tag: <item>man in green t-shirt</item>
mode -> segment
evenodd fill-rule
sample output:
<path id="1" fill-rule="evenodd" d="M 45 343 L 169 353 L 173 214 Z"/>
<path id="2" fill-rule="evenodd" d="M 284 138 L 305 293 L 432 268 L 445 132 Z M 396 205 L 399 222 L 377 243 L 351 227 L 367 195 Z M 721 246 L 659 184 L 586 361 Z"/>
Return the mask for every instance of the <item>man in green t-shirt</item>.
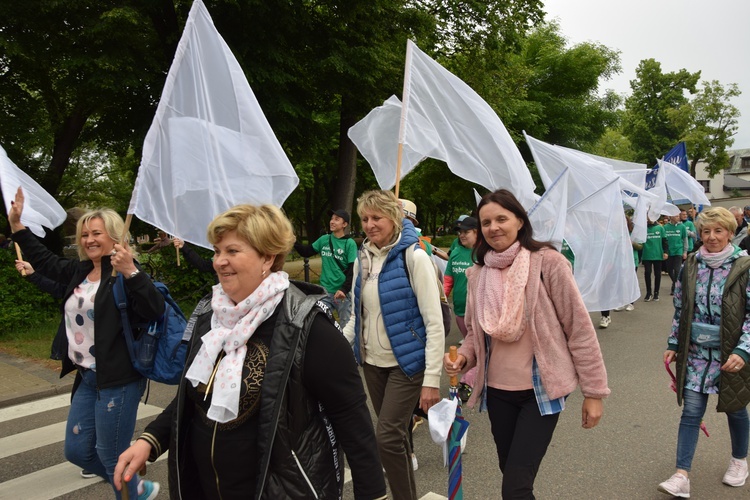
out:
<path id="1" fill-rule="evenodd" d="M 666 270 L 672 282 L 670 295 L 674 295 L 675 284 L 678 278 L 679 271 L 683 261 L 687 258 L 688 246 L 688 240 L 686 226 L 681 223 L 679 214 L 669 217 L 669 221 L 664 227 L 668 248 L 668 257 L 665 262 L 666 266 Z"/>
<path id="2" fill-rule="evenodd" d="M 664 227 L 659 224 L 648 220 L 647 239 L 643 246 L 643 250 L 642 261 L 644 266 L 644 270 L 646 290 L 645 302 L 653 301 L 659 301 L 659 294 L 661 277 L 662 263 L 668 256 L 668 247 Z M 652 296 L 651 278 L 652 270 L 654 274 L 654 287 Z"/>
<path id="3" fill-rule="evenodd" d="M 351 316 L 351 299 L 350 294 L 352 278 L 353 265 L 357 256 L 357 246 L 353 239 L 345 233 L 350 221 L 350 214 L 342 209 L 329 211 L 331 218 L 329 224 L 330 234 L 323 235 L 310 245 L 295 243 L 294 247 L 297 252 L 305 258 L 320 253 L 322 266 L 320 284 L 327 290 L 327 296 L 321 300 L 338 312 L 338 320 L 341 327 L 345 326 Z"/>
<path id="4" fill-rule="evenodd" d="M 697 230 L 693 222 L 689 219 L 687 211 L 683 210 L 680 213 L 680 219 L 682 223 L 686 229 L 688 241 L 688 253 L 692 252 L 694 248 L 695 244 L 697 240 Z"/>

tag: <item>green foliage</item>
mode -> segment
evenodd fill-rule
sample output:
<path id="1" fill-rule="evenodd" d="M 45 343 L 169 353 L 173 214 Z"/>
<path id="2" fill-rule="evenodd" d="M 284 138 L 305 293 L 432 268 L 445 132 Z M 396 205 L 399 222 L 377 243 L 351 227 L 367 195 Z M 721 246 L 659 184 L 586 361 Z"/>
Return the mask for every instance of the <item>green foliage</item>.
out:
<path id="1" fill-rule="evenodd" d="M 647 59 L 640 62 L 636 70 L 636 79 L 630 82 L 632 93 L 625 101 L 625 114 L 623 120 L 623 132 L 629 139 L 635 154 L 635 161 L 652 165 L 656 158 L 660 158 L 680 141 L 685 130 L 685 122 L 672 119 L 672 114 L 676 112 L 689 101 L 685 93 L 695 94 L 700 72 L 691 73 L 684 69 L 674 72 L 666 73 L 662 71 L 661 64 L 653 59 Z"/>
<path id="2" fill-rule="evenodd" d="M 680 124 L 680 128 L 686 130 L 683 135 L 691 161 L 691 174 L 695 177 L 695 167 L 699 161 L 705 161 L 708 165 L 707 170 L 710 178 L 730 166 L 727 150 L 731 148 L 735 140 L 731 138 L 737 131 L 737 120 L 740 114 L 739 109 L 728 101 L 742 94 L 736 84 L 730 84 L 726 88 L 715 80 L 710 82 L 704 81 L 702 87 L 691 101 L 672 114 L 673 120 Z"/>
<path id="3" fill-rule="evenodd" d="M 590 152 L 597 155 L 610 158 L 628 161 L 634 161 L 635 155 L 630 141 L 620 130 L 616 129 L 608 128 L 605 132 L 594 145 Z"/>
<path id="4" fill-rule="evenodd" d="M 181 255 L 179 268 L 176 261 L 176 249 L 171 245 L 151 254 L 143 253 L 139 255 L 138 260 L 143 267 L 153 278 L 166 284 L 172 296 L 178 303 L 185 314 L 189 315 L 194 307 L 200 299 L 211 291 L 211 287 L 215 284 L 215 274 L 202 272 L 188 264 Z M 198 247 L 192 247 L 196 252 L 207 260 L 212 258 L 214 252 Z"/>
<path id="5" fill-rule="evenodd" d="M 453 242 L 457 237 L 455 234 L 447 234 L 442 236 L 433 237 L 431 243 L 435 246 L 442 248 L 449 248 Z"/>
<path id="6" fill-rule="evenodd" d="M 19 274 L 14 265 L 15 255 L 11 250 L 0 249 L 0 336 L 4 336 L 10 332 L 27 328 L 48 321 L 52 317 L 57 317 L 59 323 L 59 314 L 58 301 L 29 282 Z"/>

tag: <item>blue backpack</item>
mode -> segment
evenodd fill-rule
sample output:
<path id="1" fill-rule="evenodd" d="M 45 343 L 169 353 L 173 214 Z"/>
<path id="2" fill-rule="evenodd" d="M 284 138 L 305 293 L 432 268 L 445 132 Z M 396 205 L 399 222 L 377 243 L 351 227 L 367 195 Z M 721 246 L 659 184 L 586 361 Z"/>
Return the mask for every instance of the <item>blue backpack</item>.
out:
<path id="1" fill-rule="evenodd" d="M 113 290 L 116 303 L 122 318 L 123 332 L 134 368 L 144 376 L 153 381 L 173 385 L 178 384 L 186 362 L 189 339 L 189 332 L 186 339 L 186 318 L 177 304 L 171 296 L 167 287 L 162 282 L 154 281 L 154 285 L 165 299 L 165 311 L 157 320 L 142 324 L 131 325 L 127 309 L 128 305 L 123 276 L 118 274 Z M 133 333 L 133 327 L 140 333 L 137 341 Z"/>

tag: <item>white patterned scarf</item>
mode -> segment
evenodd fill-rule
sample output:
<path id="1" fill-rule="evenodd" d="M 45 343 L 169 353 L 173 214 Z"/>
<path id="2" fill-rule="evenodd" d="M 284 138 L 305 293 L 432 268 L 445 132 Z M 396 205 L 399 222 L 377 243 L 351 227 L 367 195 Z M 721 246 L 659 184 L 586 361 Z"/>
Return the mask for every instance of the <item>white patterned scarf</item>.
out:
<path id="1" fill-rule="evenodd" d="M 247 350 L 246 344 L 257 328 L 273 314 L 290 283 L 286 272 L 281 271 L 272 273 L 242 302 L 235 304 L 226 294 L 220 284 L 213 286 L 211 330 L 201 337 L 202 345 L 185 376 L 196 388 L 200 383 L 208 384 L 218 356 L 223 349 L 226 354 L 219 363 L 213 383 L 213 395 L 207 417 L 217 422 L 225 423 L 237 418 L 243 365 Z"/>

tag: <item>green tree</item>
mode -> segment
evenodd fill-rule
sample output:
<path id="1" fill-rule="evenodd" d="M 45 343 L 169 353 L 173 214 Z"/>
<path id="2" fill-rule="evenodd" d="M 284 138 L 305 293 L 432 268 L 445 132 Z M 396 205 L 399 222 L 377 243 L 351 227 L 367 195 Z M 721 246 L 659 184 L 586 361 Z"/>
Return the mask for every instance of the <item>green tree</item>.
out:
<path id="1" fill-rule="evenodd" d="M 738 97 L 741 93 L 737 85 L 733 83 L 725 87 L 715 80 L 702 82 L 702 87 L 691 101 L 672 113 L 672 118 L 684 132 L 682 137 L 686 144 L 690 159 L 690 173 L 694 178 L 697 163 L 702 160 L 707 163 L 708 174 L 711 178 L 722 170 L 730 166 L 727 151 L 734 142 L 733 136 L 737 130 L 737 120 L 740 115 L 739 109 L 729 102 L 732 98 Z"/>
<path id="2" fill-rule="evenodd" d="M 595 144 L 592 148 L 590 152 L 597 155 L 610 158 L 628 161 L 634 161 L 635 156 L 629 139 L 618 129 L 608 128 Z"/>
<path id="3" fill-rule="evenodd" d="M 691 73 L 684 69 L 674 72 L 666 73 L 662 71 L 661 64 L 653 59 L 646 59 L 641 61 L 636 70 L 636 79 L 630 81 L 632 93 L 625 101 L 625 115 L 623 119 L 623 133 L 630 139 L 635 155 L 635 161 L 650 164 L 654 164 L 656 158 L 660 158 L 682 139 L 685 126 L 675 121 L 672 116 L 682 106 L 689 102 L 686 93 L 695 94 L 700 72 Z"/>

